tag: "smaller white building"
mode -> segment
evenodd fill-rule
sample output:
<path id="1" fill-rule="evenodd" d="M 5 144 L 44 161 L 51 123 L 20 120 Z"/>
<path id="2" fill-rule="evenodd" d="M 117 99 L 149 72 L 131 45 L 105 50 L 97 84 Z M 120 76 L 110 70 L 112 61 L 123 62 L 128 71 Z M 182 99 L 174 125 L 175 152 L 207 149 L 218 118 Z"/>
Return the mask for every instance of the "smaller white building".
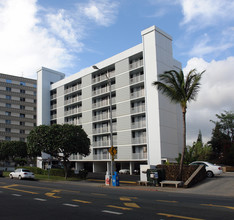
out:
<path id="1" fill-rule="evenodd" d="M 38 104 L 37 113 L 37 125 L 46 124 L 48 125 L 56 123 L 61 124 L 68 123 L 81 125 L 88 135 L 91 141 L 91 154 L 85 158 L 80 155 L 73 155 L 70 159 L 77 170 L 84 168 L 94 172 L 103 172 L 110 169 L 110 164 L 111 158 L 108 150 L 111 146 L 110 141 L 111 134 L 110 129 L 110 92 L 112 103 L 112 114 L 113 136 L 114 145 L 117 149 L 117 154 L 115 158 L 115 165 L 117 170 L 125 168 L 130 169 L 130 173 L 135 169 L 139 169 L 140 164 L 156 165 L 162 163 L 162 161 L 175 161 L 175 159 L 182 148 L 182 113 L 179 105 L 173 104 L 152 86 L 152 82 L 158 80 L 158 75 L 166 71 L 174 69 L 177 70 L 181 69 L 181 64 L 172 57 L 172 38 L 167 34 L 155 26 L 151 27 L 142 31 L 142 43 L 136 46 L 96 64 L 97 69 L 89 67 L 77 73 L 66 78 L 64 74 L 59 72 L 42 67 L 38 72 L 37 89 L 38 87 L 37 100 Z M 108 81 L 111 80 L 111 91 L 109 90 Z"/>

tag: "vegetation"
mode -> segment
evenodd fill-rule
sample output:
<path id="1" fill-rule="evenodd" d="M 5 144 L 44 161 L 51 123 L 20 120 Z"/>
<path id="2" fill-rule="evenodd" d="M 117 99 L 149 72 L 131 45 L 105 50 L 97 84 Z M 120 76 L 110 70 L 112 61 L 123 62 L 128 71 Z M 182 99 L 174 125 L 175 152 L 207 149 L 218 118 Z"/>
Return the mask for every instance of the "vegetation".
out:
<path id="1" fill-rule="evenodd" d="M 55 124 L 50 126 L 44 125 L 39 126 L 33 129 L 30 133 L 27 139 L 28 151 L 30 155 L 37 156 L 41 156 L 41 152 L 44 152 L 56 158 L 62 162 L 64 167 L 65 178 L 67 178 L 68 172 L 69 162 L 69 158 L 72 154 L 76 154 L 78 153 L 83 156 L 89 155 L 90 151 L 90 140 L 85 132 L 80 126 L 64 124 L 64 125 Z"/>
<path id="2" fill-rule="evenodd" d="M 19 164 L 19 165 L 23 165 L 27 163 L 27 156 L 28 158 L 27 151 L 27 146 L 25 142 L 17 141 L 3 141 L 1 142 L 0 143 L 0 160 L 6 162 L 11 161 L 15 162 L 16 166 Z"/>
<path id="3" fill-rule="evenodd" d="M 226 112 L 219 114 L 221 115 L 215 114 L 218 119 L 218 121 L 212 121 L 215 125 L 215 127 L 212 132 L 212 136 L 210 142 L 209 140 L 209 144 L 212 146 L 213 152 L 213 159 L 220 163 L 222 163 L 228 165 L 234 165 L 234 113 L 232 112 L 224 111 Z"/>
<path id="4" fill-rule="evenodd" d="M 202 75 L 205 72 L 199 73 L 194 69 L 189 72 L 187 76 L 185 78 L 183 71 L 178 72 L 174 70 L 167 71 L 162 74 L 159 75 L 159 81 L 157 81 L 153 82 L 153 85 L 166 96 L 171 100 L 171 102 L 177 103 L 180 104 L 182 110 L 183 118 L 183 135 L 184 139 L 183 144 L 183 148 L 181 156 L 180 166 L 179 173 L 179 178 L 181 181 L 182 177 L 182 171 L 183 167 L 184 155 L 186 147 L 186 119 L 187 105 L 189 101 L 195 100 L 195 99 L 200 87 L 200 82 Z"/>

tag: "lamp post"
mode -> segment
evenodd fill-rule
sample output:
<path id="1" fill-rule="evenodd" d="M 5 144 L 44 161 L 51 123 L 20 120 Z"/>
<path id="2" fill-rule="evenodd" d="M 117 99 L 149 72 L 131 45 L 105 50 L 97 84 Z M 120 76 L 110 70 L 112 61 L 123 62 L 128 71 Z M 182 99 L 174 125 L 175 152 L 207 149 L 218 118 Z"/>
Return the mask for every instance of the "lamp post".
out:
<path id="1" fill-rule="evenodd" d="M 110 150 L 113 149 L 113 131 L 112 114 L 112 99 L 111 95 L 112 91 L 111 86 L 111 80 L 107 69 L 106 77 L 108 81 L 109 91 L 109 97 L 110 113 L 110 140 L 111 144 L 110 149 L 109 151 L 111 155 L 111 180 L 114 172 L 114 157 L 113 153 L 110 152 Z M 92 66 L 93 69 L 99 70 L 99 69 L 96 65 Z"/>

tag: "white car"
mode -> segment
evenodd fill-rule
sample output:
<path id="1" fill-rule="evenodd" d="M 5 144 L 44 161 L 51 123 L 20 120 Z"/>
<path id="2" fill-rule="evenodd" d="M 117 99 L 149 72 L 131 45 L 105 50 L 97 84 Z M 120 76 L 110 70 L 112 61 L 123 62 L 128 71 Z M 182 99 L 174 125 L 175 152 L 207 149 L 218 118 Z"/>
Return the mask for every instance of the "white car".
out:
<path id="1" fill-rule="evenodd" d="M 130 170 L 128 169 L 121 169 L 120 171 L 119 169 L 119 174 L 130 174 Z"/>
<path id="2" fill-rule="evenodd" d="M 33 179 L 35 178 L 34 173 L 29 170 L 20 168 L 18 169 L 14 170 L 16 171 L 10 173 L 9 176 L 11 179 L 16 178 L 21 179 L 25 178 L 26 179 Z"/>
<path id="3" fill-rule="evenodd" d="M 207 177 L 213 177 L 214 175 L 218 175 L 222 174 L 222 170 L 221 166 L 215 165 L 211 163 L 203 161 L 195 161 L 189 164 L 192 165 L 204 165 L 206 170 Z"/>

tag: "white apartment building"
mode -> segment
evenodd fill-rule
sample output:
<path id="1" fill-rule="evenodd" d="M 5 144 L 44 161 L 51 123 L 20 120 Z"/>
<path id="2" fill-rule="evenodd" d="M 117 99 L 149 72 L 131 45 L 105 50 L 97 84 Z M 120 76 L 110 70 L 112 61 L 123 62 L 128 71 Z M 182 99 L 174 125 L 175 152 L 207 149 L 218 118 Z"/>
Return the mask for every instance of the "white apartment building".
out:
<path id="1" fill-rule="evenodd" d="M 158 80 L 158 75 L 166 71 L 174 69 L 177 70 L 181 69 L 181 64 L 172 57 L 172 38 L 166 33 L 154 26 L 153 26 L 141 32 L 142 38 L 142 43 L 94 65 L 98 68 L 89 67 L 77 73 L 66 78 L 64 74 L 59 72 L 42 67 L 38 72 L 37 87 L 37 125 L 45 124 L 49 125 L 54 123 L 61 124 L 67 123 L 81 125 L 88 135 L 91 141 L 91 154 L 85 158 L 80 155 L 72 155 L 70 159 L 73 163 L 76 170 L 84 168 L 97 172 L 103 172 L 110 169 L 110 165 L 111 157 L 108 151 L 111 145 L 110 140 L 110 94 L 111 92 L 112 110 L 113 144 L 117 149 L 117 153 L 115 157 L 115 165 L 117 170 L 127 168 L 132 172 L 135 169 L 139 169 L 140 164 L 144 164 L 153 165 L 160 164 L 164 161 L 174 161 L 178 154 L 182 149 L 182 115 L 180 106 L 170 103 L 170 100 L 157 91 L 152 82 Z M 38 166 L 42 166 L 42 158 L 38 162 Z M 109 90 L 108 79 L 111 83 L 111 91 Z"/>

